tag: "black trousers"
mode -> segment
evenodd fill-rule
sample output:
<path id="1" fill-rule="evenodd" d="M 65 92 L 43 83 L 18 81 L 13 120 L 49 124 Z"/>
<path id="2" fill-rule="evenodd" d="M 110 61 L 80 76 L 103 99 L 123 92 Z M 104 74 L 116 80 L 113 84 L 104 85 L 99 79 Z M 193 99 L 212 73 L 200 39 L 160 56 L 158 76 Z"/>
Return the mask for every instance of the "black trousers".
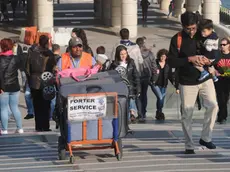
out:
<path id="1" fill-rule="evenodd" d="M 42 90 L 32 89 L 31 90 L 31 94 L 33 99 L 33 103 L 35 116 L 35 130 L 40 131 L 48 131 L 50 128 L 50 123 L 49 125 L 50 117 L 50 101 L 46 100 L 43 98 L 43 94 Z"/>
<path id="2" fill-rule="evenodd" d="M 230 85 L 230 78 L 219 78 L 219 81 L 215 83 L 216 92 L 217 96 L 217 100 L 219 108 L 218 117 L 218 122 L 222 122 L 222 121 L 227 119 L 228 113 L 227 108 L 227 104 L 229 99 Z"/>
<path id="3" fill-rule="evenodd" d="M 142 7 L 142 19 L 143 21 L 147 21 L 147 16 L 148 8 L 144 7 Z"/>
<path id="4" fill-rule="evenodd" d="M 148 96 L 147 94 L 149 85 L 149 81 L 148 80 L 145 80 L 141 81 L 141 94 L 140 96 L 141 106 L 143 118 L 146 118 L 146 114 L 147 110 L 146 110 L 148 102 Z"/>

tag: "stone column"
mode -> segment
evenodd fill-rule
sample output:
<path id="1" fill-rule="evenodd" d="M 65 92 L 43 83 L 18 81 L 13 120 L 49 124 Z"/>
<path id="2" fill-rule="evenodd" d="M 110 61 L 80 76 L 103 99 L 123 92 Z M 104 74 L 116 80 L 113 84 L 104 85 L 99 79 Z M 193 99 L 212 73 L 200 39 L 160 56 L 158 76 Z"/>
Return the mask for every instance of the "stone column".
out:
<path id="1" fill-rule="evenodd" d="M 185 3 L 185 0 L 175 0 L 175 1 L 174 16 L 177 17 L 178 17 L 184 12 L 183 8 Z"/>
<path id="2" fill-rule="evenodd" d="M 38 26 L 38 3 L 37 5 L 38 0 L 32 0 L 32 10 L 31 8 L 32 12 L 32 18 L 33 20 L 32 25 L 34 26 Z"/>
<path id="3" fill-rule="evenodd" d="M 112 10 L 111 23 L 113 27 L 121 28 L 119 27 L 121 27 L 121 0 L 112 0 Z"/>
<path id="4" fill-rule="evenodd" d="M 199 11 L 201 14 L 201 0 L 187 0 L 186 5 L 186 10 L 192 12 L 194 12 Z"/>
<path id="5" fill-rule="evenodd" d="M 169 9 L 169 5 L 171 0 L 161 0 L 160 5 L 160 9 L 164 11 L 168 11 Z"/>
<path id="6" fill-rule="evenodd" d="M 53 17 L 53 0 L 34 0 L 37 1 L 37 13 L 38 19 L 37 26 L 38 24 L 38 29 L 41 30 L 45 28 L 49 28 L 52 29 L 53 27 L 54 20 Z"/>
<path id="7" fill-rule="evenodd" d="M 111 11 L 112 5 L 111 0 L 102 0 L 102 10 L 103 8 L 102 12 L 103 16 L 102 14 L 102 19 L 103 23 L 107 26 L 111 26 Z"/>
<path id="8" fill-rule="evenodd" d="M 102 15 L 102 0 L 94 0 L 94 10 L 95 18 L 97 18 L 101 19 Z"/>
<path id="9" fill-rule="evenodd" d="M 27 16 L 28 26 L 33 26 L 33 12 L 34 14 L 33 5 L 33 1 L 28 1 L 27 4 Z"/>
<path id="10" fill-rule="evenodd" d="M 121 22 L 121 27 L 129 29 L 130 33 L 130 38 L 133 38 L 137 36 L 137 29 L 138 31 L 137 24 L 137 0 L 122 0 L 122 6 L 121 13 L 122 11 Z"/>
<path id="11" fill-rule="evenodd" d="M 211 19 L 215 24 L 219 24 L 220 22 L 220 1 L 218 0 L 204 0 L 203 9 L 203 18 L 207 19 Z"/>

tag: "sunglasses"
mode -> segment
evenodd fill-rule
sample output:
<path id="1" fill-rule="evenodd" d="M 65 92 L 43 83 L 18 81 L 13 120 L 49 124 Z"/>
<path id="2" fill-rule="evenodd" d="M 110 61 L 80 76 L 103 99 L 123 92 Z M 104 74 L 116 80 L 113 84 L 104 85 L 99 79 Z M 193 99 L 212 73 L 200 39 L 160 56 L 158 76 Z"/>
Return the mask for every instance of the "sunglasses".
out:
<path id="1" fill-rule="evenodd" d="M 220 44 L 220 46 L 225 46 L 229 44 L 227 44 Z"/>
<path id="2" fill-rule="evenodd" d="M 197 29 L 197 27 L 190 27 L 192 28 L 185 27 L 185 30 L 189 31 L 193 31 Z"/>

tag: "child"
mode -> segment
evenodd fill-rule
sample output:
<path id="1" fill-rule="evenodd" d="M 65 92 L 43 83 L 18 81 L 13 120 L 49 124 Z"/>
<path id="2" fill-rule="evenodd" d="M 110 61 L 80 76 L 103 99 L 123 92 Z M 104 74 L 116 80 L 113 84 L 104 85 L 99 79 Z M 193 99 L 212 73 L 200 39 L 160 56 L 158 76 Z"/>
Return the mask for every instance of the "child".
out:
<path id="1" fill-rule="evenodd" d="M 60 53 L 60 46 L 57 44 L 53 44 L 52 47 L 52 51 L 54 54 L 56 62 L 59 62 L 57 61 L 61 58 Z"/>
<path id="2" fill-rule="evenodd" d="M 105 47 L 103 46 L 99 46 L 96 50 L 97 55 L 96 55 L 95 59 L 97 62 L 101 67 L 101 71 L 103 71 L 107 70 L 110 64 L 110 60 L 108 58 L 105 54 Z"/>
<path id="3" fill-rule="evenodd" d="M 209 59 L 210 59 L 211 64 L 212 65 L 208 66 L 208 71 L 203 67 L 198 66 L 194 66 L 201 72 L 200 78 L 197 80 L 201 81 L 209 77 L 209 72 L 211 73 L 213 77 L 213 81 L 217 83 L 218 79 L 215 75 L 215 70 L 213 65 L 217 62 L 220 57 L 220 54 L 218 46 L 219 39 L 217 35 L 214 31 L 213 28 L 213 24 L 212 20 L 206 19 L 204 19 L 200 21 L 199 28 L 201 32 L 201 37 L 202 35 L 201 41 L 198 42 L 198 54 L 202 54 L 201 55 L 206 57 Z"/>

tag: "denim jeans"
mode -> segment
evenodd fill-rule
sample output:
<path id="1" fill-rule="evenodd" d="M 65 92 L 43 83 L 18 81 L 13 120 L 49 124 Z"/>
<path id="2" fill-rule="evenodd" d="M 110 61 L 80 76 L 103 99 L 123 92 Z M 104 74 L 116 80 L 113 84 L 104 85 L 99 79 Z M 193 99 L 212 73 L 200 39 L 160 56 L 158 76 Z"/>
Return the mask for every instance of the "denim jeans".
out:
<path id="1" fill-rule="evenodd" d="M 157 110 L 158 112 L 162 112 L 163 107 L 164 105 L 164 101 L 166 94 L 166 89 L 167 88 L 163 87 L 152 85 L 151 88 L 157 99 L 157 104 L 156 102 Z"/>
<path id="2" fill-rule="evenodd" d="M 10 107 L 8 107 L 8 111 L 9 119 L 11 117 L 12 113 L 10 109 Z M 0 122 L 1 120 L 1 105 L 0 107 Z"/>
<path id="3" fill-rule="evenodd" d="M 3 130 L 7 130 L 8 129 L 8 125 L 9 111 L 8 107 L 10 107 L 10 109 L 12 112 L 16 121 L 17 129 L 22 129 L 22 124 L 21 111 L 20 113 L 18 105 L 19 103 L 19 96 L 20 92 L 19 91 L 17 92 L 4 92 L 4 93 L 0 95 L 0 99 L 1 115 L 1 119 Z"/>
<path id="4" fill-rule="evenodd" d="M 34 111 L 32 99 L 31 92 L 28 84 L 26 84 L 25 94 L 24 97 L 25 95 L 25 100 L 27 108 L 27 114 L 31 114 L 30 115 L 34 114 Z"/>
<path id="5" fill-rule="evenodd" d="M 137 111 L 137 109 L 135 100 L 131 98 L 129 101 L 129 113 L 128 120 L 129 120 L 131 115 L 130 112 L 131 111 L 133 111 L 135 114 Z"/>
<path id="6" fill-rule="evenodd" d="M 56 103 L 56 96 L 55 98 L 51 100 L 50 109 L 50 118 L 52 118 L 55 107 Z"/>

